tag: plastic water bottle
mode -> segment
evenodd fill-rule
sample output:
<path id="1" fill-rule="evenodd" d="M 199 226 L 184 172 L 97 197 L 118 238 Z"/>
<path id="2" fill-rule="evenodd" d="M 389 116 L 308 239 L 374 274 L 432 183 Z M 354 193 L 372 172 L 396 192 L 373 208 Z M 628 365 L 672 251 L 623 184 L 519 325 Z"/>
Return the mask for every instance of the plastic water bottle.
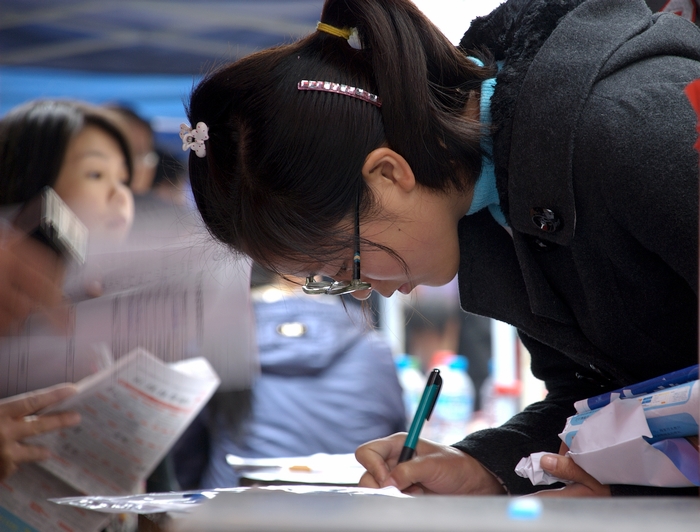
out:
<path id="1" fill-rule="evenodd" d="M 520 382 L 516 380 L 507 384 L 500 384 L 496 382 L 496 378 L 493 366 L 493 358 L 489 362 L 489 375 L 483 382 L 480 391 L 481 409 L 485 426 L 484 428 L 500 426 L 512 417 L 519 412 L 520 392 Z"/>
<path id="2" fill-rule="evenodd" d="M 395 362 L 398 376 L 400 384 L 403 390 L 403 397 L 407 428 L 410 427 L 413 417 L 416 411 L 426 384 L 426 378 L 420 369 L 418 361 L 414 358 L 406 354 L 401 354 L 396 357 Z"/>
<path id="3" fill-rule="evenodd" d="M 426 434 L 427 438 L 445 444 L 450 444 L 460 441 L 467 435 L 468 425 L 473 415 L 475 389 L 472 381 L 467 372 L 468 368 L 468 360 L 463 356 L 448 352 L 437 352 L 433 357 L 434 366 L 440 370 L 443 381 L 442 388 L 432 415 L 426 427 L 430 427 Z"/>
<path id="4" fill-rule="evenodd" d="M 481 411 L 485 425 L 488 427 L 492 427 L 496 426 L 496 403 L 497 399 L 495 395 L 495 386 L 493 366 L 493 358 L 489 359 L 488 368 L 489 372 L 487 377 L 484 380 L 480 388 L 480 397 Z"/>

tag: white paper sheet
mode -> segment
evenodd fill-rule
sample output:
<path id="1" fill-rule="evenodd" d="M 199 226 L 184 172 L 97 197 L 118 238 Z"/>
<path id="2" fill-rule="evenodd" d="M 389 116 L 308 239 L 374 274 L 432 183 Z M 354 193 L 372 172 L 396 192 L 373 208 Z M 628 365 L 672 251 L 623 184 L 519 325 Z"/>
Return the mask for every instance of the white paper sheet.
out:
<path id="1" fill-rule="evenodd" d="M 248 458 L 231 455 L 227 455 L 227 463 L 237 471 L 241 477 L 262 482 L 281 482 L 299 484 L 330 484 L 348 486 L 356 486 L 366 469 L 356 459 L 354 454 L 334 454 L 319 453 L 309 456 L 273 458 Z"/>
<path id="2" fill-rule="evenodd" d="M 79 495 L 78 491 L 64 483 L 48 472 L 34 464 L 24 464 L 14 475 L 0 483 L 0 531 L 24 531 L 35 530 L 41 532 L 98 532 L 103 529 L 108 519 L 106 515 L 67 506 L 59 507 L 49 501 L 50 498 L 74 497 Z"/>
<path id="3" fill-rule="evenodd" d="M 239 493 L 261 491 L 270 491 L 297 494 L 334 494 L 383 496 L 398 498 L 412 498 L 404 494 L 394 487 L 380 488 L 339 487 L 304 485 L 245 487 L 227 488 L 181 492 L 157 493 L 116 497 L 118 496 L 92 496 L 55 498 L 50 501 L 57 504 L 92 510 L 104 513 L 124 513 L 149 514 L 165 512 L 172 514 L 183 514 L 190 513 L 198 506 L 214 498 L 221 493 Z"/>

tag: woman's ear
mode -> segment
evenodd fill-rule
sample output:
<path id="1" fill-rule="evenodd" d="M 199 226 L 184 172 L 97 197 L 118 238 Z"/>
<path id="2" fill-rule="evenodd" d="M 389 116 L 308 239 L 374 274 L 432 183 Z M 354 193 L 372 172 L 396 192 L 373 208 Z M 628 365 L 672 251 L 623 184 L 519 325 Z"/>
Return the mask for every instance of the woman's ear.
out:
<path id="1" fill-rule="evenodd" d="M 415 177 L 411 168 L 407 161 L 400 155 L 394 151 L 385 147 L 374 149 L 369 155 L 368 155 L 362 168 L 362 173 L 366 183 L 373 188 L 379 188 L 397 186 L 404 192 L 409 192 L 414 189 L 416 184 Z"/>

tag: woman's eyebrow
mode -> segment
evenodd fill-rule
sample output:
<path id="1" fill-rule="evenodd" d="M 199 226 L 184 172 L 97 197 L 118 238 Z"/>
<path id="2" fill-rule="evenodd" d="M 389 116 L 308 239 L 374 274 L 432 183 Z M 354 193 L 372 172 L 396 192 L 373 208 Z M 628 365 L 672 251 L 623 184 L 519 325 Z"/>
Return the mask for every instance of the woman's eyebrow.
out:
<path id="1" fill-rule="evenodd" d="M 340 275 L 342 273 L 348 271 L 347 262 L 344 262 L 341 266 L 338 271 L 335 275 L 336 277 Z"/>
<path id="2" fill-rule="evenodd" d="M 99 150 L 91 149 L 77 154 L 77 157 L 82 159 L 83 158 L 95 156 L 102 158 L 108 158 L 108 155 L 104 152 Z"/>

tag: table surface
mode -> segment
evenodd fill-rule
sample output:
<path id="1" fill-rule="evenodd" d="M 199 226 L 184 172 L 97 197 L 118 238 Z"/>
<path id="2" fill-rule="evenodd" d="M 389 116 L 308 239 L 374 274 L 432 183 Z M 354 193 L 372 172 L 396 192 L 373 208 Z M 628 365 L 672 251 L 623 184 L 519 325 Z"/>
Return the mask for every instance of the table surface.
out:
<path id="1" fill-rule="evenodd" d="M 449 532 L 453 531 L 506 532 L 531 531 L 544 532 L 581 531 L 638 532 L 648 530 L 668 530 L 679 532 L 700 530 L 700 498 L 686 497 L 564 498 L 542 498 L 539 514 L 527 519 L 513 517 L 513 505 L 522 504 L 523 498 L 489 497 L 426 496 L 405 499 L 377 496 L 351 496 L 339 494 L 296 494 L 277 492 L 250 491 L 243 493 L 222 493 L 187 516 L 172 520 L 168 529 L 173 532 L 197 531 L 300 532 L 393 532 Z"/>

